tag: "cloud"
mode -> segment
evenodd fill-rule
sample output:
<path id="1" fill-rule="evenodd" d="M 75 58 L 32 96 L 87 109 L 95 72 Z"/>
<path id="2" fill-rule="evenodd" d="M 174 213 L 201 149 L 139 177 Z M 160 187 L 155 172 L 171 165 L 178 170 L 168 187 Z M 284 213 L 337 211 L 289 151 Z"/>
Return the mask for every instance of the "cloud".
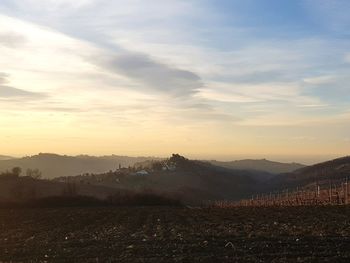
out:
<path id="1" fill-rule="evenodd" d="M 0 32 L 0 46 L 2 45 L 6 47 L 13 48 L 15 48 L 24 44 L 27 42 L 27 39 L 22 35 L 15 32 L 8 31 L 10 32 Z"/>
<path id="2" fill-rule="evenodd" d="M 32 92 L 8 86 L 9 85 L 3 85 L 9 82 L 8 79 L 9 75 L 3 72 L 0 72 L 0 99 L 39 99 L 47 97 L 47 95 L 43 93 Z"/>
<path id="3" fill-rule="evenodd" d="M 41 99 L 46 97 L 46 95 L 42 93 L 38 93 L 26 91 L 24 90 L 11 87 L 2 85 L 0 85 L 0 98 L 10 99 L 13 98 L 32 99 Z"/>
<path id="4" fill-rule="evenodd" d="M 308 84 L 316 85 L 327 84 L 333 82 L 336 78 L 335 76 L 329 75 L 320 75 L 322 76 L 318 76 L 305 78 L 304 79 L 303 81 Z"/>
<path id="5" fill-rule="evenodd" d="M 350 63 L 350 53 L 347 53 L 345 56 L 345 61 L 348 63 Z"/>
<path id="6" fill-rule="evenodd" d="M 190 96 L 197 92 L 200 87 L 202 87 L 202 82 L 200 77 L 192 71 L 184 70 L 156 61 L 146 54 L 129 52 L 125 51 L 120 54 L 114 55 L 102 56 L 94 57 L 91 61 L 116 74 L 121 74 L 138 82 L 151 90 L 168 94 L 178 97 Z"/>
<path id="7" fill-rule="evenodd" d="M 252 67 L 251 72 L 247 73 L 239 74 L 235 76 L 231 77 L 231 82 L 234 83 L 245 83 L 254 84 L 269 83 L 279 81 L 279 82 L 292 80 L 291 79 L 291 77 L 287 74 L 282 74 L 281 70 L 256 70 L 254 69 L 254 65 L 252 65 Z"/>
<path id="8" fill-rule="evenodd" d="M 5 73 L 1 72 L 0 73 L 0 85 L 8 82 L 7 79 L 9 75 Z"/>
<path id="9" fill-rule="evenodd" d="M 318 98 L 322 101 L 327 104 L 331 104 L 339 110 L 348 105 L 350 97 L 349 92 L 349 88 L 348 84 L 350 80 L 349 75 L 349 70 L 344 67 L 344 69 L 340 68 L 332 71 L 330 75 L 322 75 L 315 77 L 306 78 L 302 84 L 303 88 L 303 94 L 306 96 L 310 96 Z"/>
<path id="10" fill-rule="evenodd" d="M 273 101 L 294 101 L 300 98 L 300 94 L 299 87 L 294 83 L 274 83 L 248 84 L 244 83 L 240 84 L 234 83 L 230 84 L 228 83 L 212 82 L 207 84 L 205 88 L 201 89 L 198 96 L 203 98 L 226 102 L 246 103 L 257 102 L 267 102 L 271 103 Z"/>

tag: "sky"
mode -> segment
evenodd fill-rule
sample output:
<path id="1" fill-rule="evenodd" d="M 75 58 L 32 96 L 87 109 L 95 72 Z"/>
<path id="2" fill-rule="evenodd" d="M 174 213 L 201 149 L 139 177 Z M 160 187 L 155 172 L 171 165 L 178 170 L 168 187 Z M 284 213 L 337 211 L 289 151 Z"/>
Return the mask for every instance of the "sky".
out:
<path id="1" fill-rule="evenodd" d="M 0 8 L 0 154 L 20 156 L 45 152 L 100 155 L 117 154 L 136 156 L 166 156 L 175 152 L 189 157 L 226 160 L 252 157 L 291 161 L 312 162 L 349 154 L 350 140 L 350 0 L 299 0 L 291 1 L 269 0 L 85 0 L 1 0 Z"/>

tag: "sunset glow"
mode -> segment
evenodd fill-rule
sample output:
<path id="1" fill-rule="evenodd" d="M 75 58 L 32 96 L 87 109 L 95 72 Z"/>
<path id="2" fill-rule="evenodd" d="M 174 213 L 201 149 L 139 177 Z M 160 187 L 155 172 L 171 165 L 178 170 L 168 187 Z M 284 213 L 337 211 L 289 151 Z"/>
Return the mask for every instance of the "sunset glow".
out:
<path id="1" fill-rule="evenodd" d="M 161 0 L 153 1 L 129 0 L 107 1 L 88 0 L 76 1 L 5 0 L 0 2 L 0 153 L 16 156 L 44 152 L 67 154 L 85 153 L 95 155 L 113 154 L 166 156 L 174 152 L 196 158 L 231 159 L 250 156 L 302 161 L 304 157 L 311 159 L 347 155 L 350 148 L 350 37 L 349 33 L 350 21 L 348 13 L 350 1 L 307 0 L 303 1 L 271 1 L 268 7 L 261 1 L 203 1 Z"/>

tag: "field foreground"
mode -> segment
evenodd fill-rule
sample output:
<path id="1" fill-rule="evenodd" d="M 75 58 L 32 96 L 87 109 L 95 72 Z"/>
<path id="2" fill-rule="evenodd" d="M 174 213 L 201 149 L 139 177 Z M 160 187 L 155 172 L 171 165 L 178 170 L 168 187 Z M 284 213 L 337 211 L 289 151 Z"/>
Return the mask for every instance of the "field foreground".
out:
<path id="1" fill-rule="evenodd" d="M 0 209 L 0 262 L 8 261 L 57 262 L 73 261 L 78 262 L 244 262 L 350 262 L 350 207 L 335 206 L 331 207 L 247 208 L 211 209 L 167 208 L 162 207 L 126 208 L 107 207 L 83 208 L 33 209 Z"/>

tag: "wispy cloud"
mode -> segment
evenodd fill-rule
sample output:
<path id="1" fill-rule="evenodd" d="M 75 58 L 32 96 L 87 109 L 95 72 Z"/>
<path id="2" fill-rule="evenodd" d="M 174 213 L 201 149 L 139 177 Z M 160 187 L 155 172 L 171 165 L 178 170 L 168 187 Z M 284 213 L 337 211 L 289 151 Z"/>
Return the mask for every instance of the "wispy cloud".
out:
<path id="1" fill-rule="evenodd" d="M 3 72 L 0 72 L 0 84 L 3 84 L 8 82 L 7 77 L 8 79 L 9 75 Z"/>
<path id="2" fill-rule="evenodd" d="M 348 63 L 350 63 L 350 53 L 347 53 L 345 56 L 345 61 Z"/>
<path id="3" fill-rule="evenodd" d="M 5 47 L 15 48 L 20 46 L 21 45 L 25 44 L 27 40 L 26 39 L 24 36 L 14 32 L 9 31 L 7 32 L 0 32 L 0 45 L 7 46 Z"/>
<path id="4" fill-rule="evenodd" d="M 269 130 L 271 139 L 265 143 L 274 145 L 274 135 L 285 134 L 282 140 L 291 142 L 287 138 L 306 138 L 319 131 L 327 131 L 324 140 L 344 133 L 348 119 L 342 117 L 349 109 L 349 41 L 347 37 L 348 5 L 346 1 L 301 1 L 289 1 L 278 19 L 275 13 L 268 12 L 258 0 L 252 0 L 247 4 L 237 1 L 157 0 L 153 1 L 133 0 L 80 0 L 76 1 L 60 0 L 3 0 L 0 6 L 0 38 L 0 68 L 6 73 L 0 73 L 0 116 L 9 124 L 5 127 L 16 127 L 23 121 L 40 135 L 49 137 L 51 132 L 60 136 L 81 132 L 82 126 L 87 138 L 93 138 L 96 143 L 101 140 L 100 127 L 109 127 L 103 143 L 107 149 L 114 149 L 128 141 L 135 141 L 134 146 L 147 148 L 147 141 L 163 141 L 162 147 L 171 149 L 170 141 L 185 145 L 190 141 L 211 142 L 214 150 L 217 144 L 229 152 L 237 145 L 253 149 L 260 144 L 253 139 L 264 130 Z M 39 123 L 44 129 L 37 129 L 33 123 Z M 308 134 L 304 135 L 297 131 L 298 127 Z M 330 123 L 338 128 L 330 131 Z M 273 9 L 275 1 L 267 4 Z M 141 129 L 144 139 L 138 137 Z M 53 115 L 56 122 L 51 122 Z"/>
<path id="5" fill-rule="evenodd" d="M 202 85 L 200 77 L 193 72 L 186 70 L 182 70 L 156 61 L 147 55 L 140 53 L 134 53 L 125 51 L 120 54 L 94 57 L 91 60 L 110 72 L 124 75 L 140 83 L 142 86 L 155 91 L 167 93 L 176 97 L 189 96 L 197 92 Z"/>
<path id="6" fill-rule="evenodd" d="M 11 100 L 15 99 L 16 100 L 22 99 L 23 100 L 32 100 L 41 99 L 47 97 L 47 95 L 43 93 L 38 93 L 12 87 L 7 85 L 9 82 L 8 77 L 9 79 L 9 75 L 5 73 L 1 72 L 0 73 L 0 99 L 4 99 Z"/>
<path id="7" fill-rule="evenodd" d="M 336 81 L 336 76 L 332 75 L 323 75 L 319 76 L 309 77 L 303 79 L 303 80 L 305 83 L 314 85 L 327 84 L 332 83 L 335 79 Z"/>
<path id="8" fill-rule="evenodd" d="M 23 90 L 7 86 L 0 85 L 0 98 L 5 98 L 9 99 L 13 98 L 32 99 L 38 99 L 46 97 L 44 94 L 36 93 Z"/>

